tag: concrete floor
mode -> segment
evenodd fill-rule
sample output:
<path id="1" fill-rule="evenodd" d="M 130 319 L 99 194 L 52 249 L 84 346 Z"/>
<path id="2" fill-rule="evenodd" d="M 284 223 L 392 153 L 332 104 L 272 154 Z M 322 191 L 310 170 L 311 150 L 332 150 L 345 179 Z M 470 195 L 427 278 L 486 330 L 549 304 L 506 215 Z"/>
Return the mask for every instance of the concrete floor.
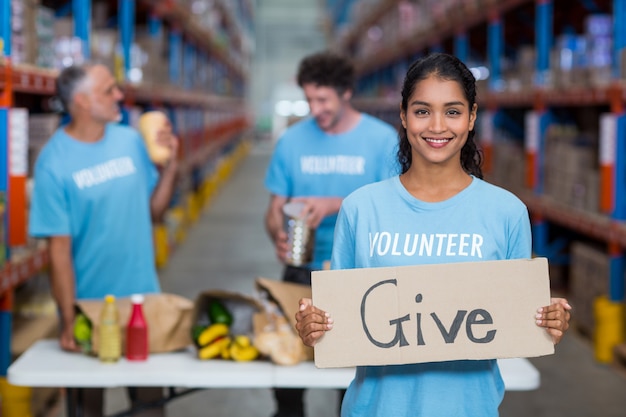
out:
<path id="1" fill-rule="evenodd" d="M 221 289 L 253 295 L 255 276 L 279 278 L 281 267 L 275 259 L 272 247 L 264 231 L 263 217 L 269 198 L 262 183 L 271 150 L 270 143 L 262 143 L 254 148 L 220 192 L 218 196 L 190 232 L 188 238 L 173 256 L 169 265 L 160 274 L 164 291 L 175 293 L 194 299 L 198 292 L 207 289 Z M 501 408 L 501 417 L 585 417 L 589 416 L 626 417 L 626 373 L 622 370 L 595 363 L 591 344 L 573 331 L 564 339 L 553 356 L 530 359 L 541 373 L 541 388 L 528 392 L 507 392 Z M 225 389 L 200 391 L 172 402 L 167 406 L 168 417 L 227 416 L 270 417 L 273 412 L 273 402 L 270 390 L 242 390 Z M 334 416 L 337 405 L 336 390 L 311 390 L 308 394 L 307 408 L 309 417 Z M 126 405 L 121 390 L 112 390 L 107 394 L 108 412 L 118 411 Z"/>

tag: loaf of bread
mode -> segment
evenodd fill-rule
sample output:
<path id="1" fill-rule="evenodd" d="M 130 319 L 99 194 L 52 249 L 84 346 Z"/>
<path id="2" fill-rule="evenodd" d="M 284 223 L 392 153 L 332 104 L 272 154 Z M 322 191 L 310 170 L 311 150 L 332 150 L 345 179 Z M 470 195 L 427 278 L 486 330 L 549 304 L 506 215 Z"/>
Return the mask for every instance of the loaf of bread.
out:
<path id="1" fill-rule="evenodd" d="M 254 345 L 260 353 L 270 358 L 275 363 L 281 365 L 294 365 L 306 359 L 304 348 L 300 338 L 294 331 L 284 317 L 285 316 L 274 316 L 271 324 L 261 331 L 255 334 Z"/>
<path id="2" fill-rule="evenodd" d="M 145 142 L 150 159 L 157 165 L 162 165 L 168 162 L 171 157 L 171 148 L 164 146 L 157 141 L 159 131 L 167 129 L 171 129 L 169 120 L 163 112 L 159 111 L 149 111 L 142 114 L 139 119 L 138 125 L 138 129 Z"/>

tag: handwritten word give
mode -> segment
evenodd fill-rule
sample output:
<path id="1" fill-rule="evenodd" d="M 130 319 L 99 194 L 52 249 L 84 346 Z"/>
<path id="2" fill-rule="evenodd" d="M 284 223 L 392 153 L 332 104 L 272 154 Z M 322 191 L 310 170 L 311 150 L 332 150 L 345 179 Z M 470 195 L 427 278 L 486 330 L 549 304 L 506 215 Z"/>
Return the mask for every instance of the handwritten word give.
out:
<path id="1" fill-rule="evenodd" d="M 479 344 L 484 344 L 492 342 L 494 340 L 497 330 L 493 329 L 487 330 L 483 337 L 477 337 L 473 326 L 484 325 L 493 325 L 493 320 L 491 315 L 486 309 L 475 309 L 471 311 L 463 310 L 458 310 L 452 322 L 447 327 L 435 312 L 430 313 L 430 317 L 437 327 L 442 338 L 448 344 L 454 343 L 457 337 L 463 323 L 465 320 L 465 332 L 469 341 Z M 389 320 L 389 326 L 395 326 L 395 336 L 390 342 L 383 342 L 375 339 L 370 332 L 365 318 L 365 314 L 368 297 L 376 290 L 385 285 L 390 285 L 397 286 L 397 279 L 390 279 L 376 283 L 367 290 L 362 299 L 360 309 L 362 326 L 369 341 L 379 348 L 391 348 L 397 345 L 401 347 L 410 345 L 405 336 L 403 323 L 411 321 L 411 315 L 407 314 L 401 317 Z M 422 312 L 417 312 L 415 316 L 417 333 L 416 345 L 421 346 L 426 345 L 422 329 Z M 414 301 L 418 304 L 423 301 L 423 294 L 417 294 Z"/>

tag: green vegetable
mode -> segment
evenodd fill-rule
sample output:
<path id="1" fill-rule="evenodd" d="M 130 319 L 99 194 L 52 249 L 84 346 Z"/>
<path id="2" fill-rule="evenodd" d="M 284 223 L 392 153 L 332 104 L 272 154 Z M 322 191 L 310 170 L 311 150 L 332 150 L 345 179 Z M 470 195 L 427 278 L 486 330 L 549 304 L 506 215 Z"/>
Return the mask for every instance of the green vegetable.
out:
<path id="1" fill-rule="evenodd" d="M 213 324 L 221 323 L 230 326 L 232 323 L 232 316 L 222 303 L 216 300 L 212 300 L 209 304 L 208 314 L 211 322 Z"/>
<path id="2" fill-rule="evenodd" d="M 74 327 L 74 336 L 77 341 L 81 342 L 85 342 L 90 341 L 91 337 L 91 324 L 88 318 L 84 314 L 80 314 L 76 316 Z"/>
<path id="3" fill-rule="evenodd" d="M 91 353 L 91 343 L 92 325 L 89 319 L 82 313 L 78 313 L 75 319 L 73 331 L 74 333 L 74 337 L 78 346 L 79 346 L 84 353 Z"/>
<path id="4" fill-rule="evenodd" d="M 209 326 L 196 324 L 192 327 L 191 332 L 192 339 L 195 344 L 198 345 L 198 339 L 200 335 L 200 334 Z"/>

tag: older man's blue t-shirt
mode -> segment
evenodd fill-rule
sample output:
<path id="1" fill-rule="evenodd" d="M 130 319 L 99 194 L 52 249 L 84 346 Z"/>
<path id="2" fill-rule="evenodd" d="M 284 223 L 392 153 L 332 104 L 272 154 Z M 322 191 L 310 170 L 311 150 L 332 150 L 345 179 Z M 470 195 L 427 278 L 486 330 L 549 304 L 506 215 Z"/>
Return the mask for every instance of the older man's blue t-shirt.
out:
<path id="1" fill-rule="evenodd" d="M 330 134 L 321 130 L 313 118 L 306 119 L 290 127 L 277 143 L 266 174 L 265 183 L 266 187 L 272 194 L 284 197 L 338 197 L 343 198 L 361 186 L 387 178 L 398 173 L 396 158 L 398 139 L 396 130 L 386 123 L 366 114 L 362 113 L 360 122 L 352 129 L 342 134 Z M 313 261 L 309 267 L 320 270 L 325 262 L 330 260 L 336 215 L 325 217 L 316 231 Z"/>
<path id="2" fill-rule="evenodd" d="M 434 203 L 423 202 L 412 196 L 396 176 L 385 181 L 363 187 L 346 198 L 338 215 L 331 265 L 332 269 L 364 268 L 531 258 L 531 232 L 528 211 L 519 199 L 507 191 L 475 178 L 468 187 L 448 200 Z M 348 389 L 343 402 L 342 417 L 384 417 L 391 416 L 434 417 L 496 417 L 504 394 L 504 386 L 496 360 L 472 360 L 388 366 L 358 366 L 355 378 Z"/>
<path id="3" fill-rule="evenodd" d="M 155 267 L 150 206 L 151 194 L 158 179 L 158 172 L 149 158 L 144 144 L 138 133 L 131 128 L 115 124 L 108 124 L 102 139 L 94 143 L 81 142 L 69 136 L 62 128 L 56 131 L 42 150 L 35 165 L 34 186 L 29 223 L 29 233 L 35 237 L 67 236 L 71 237 L 77 299 L 101 298 L 109 294 L 121 297 L 137 293 L 150 293 L 160 291 Z"/>

